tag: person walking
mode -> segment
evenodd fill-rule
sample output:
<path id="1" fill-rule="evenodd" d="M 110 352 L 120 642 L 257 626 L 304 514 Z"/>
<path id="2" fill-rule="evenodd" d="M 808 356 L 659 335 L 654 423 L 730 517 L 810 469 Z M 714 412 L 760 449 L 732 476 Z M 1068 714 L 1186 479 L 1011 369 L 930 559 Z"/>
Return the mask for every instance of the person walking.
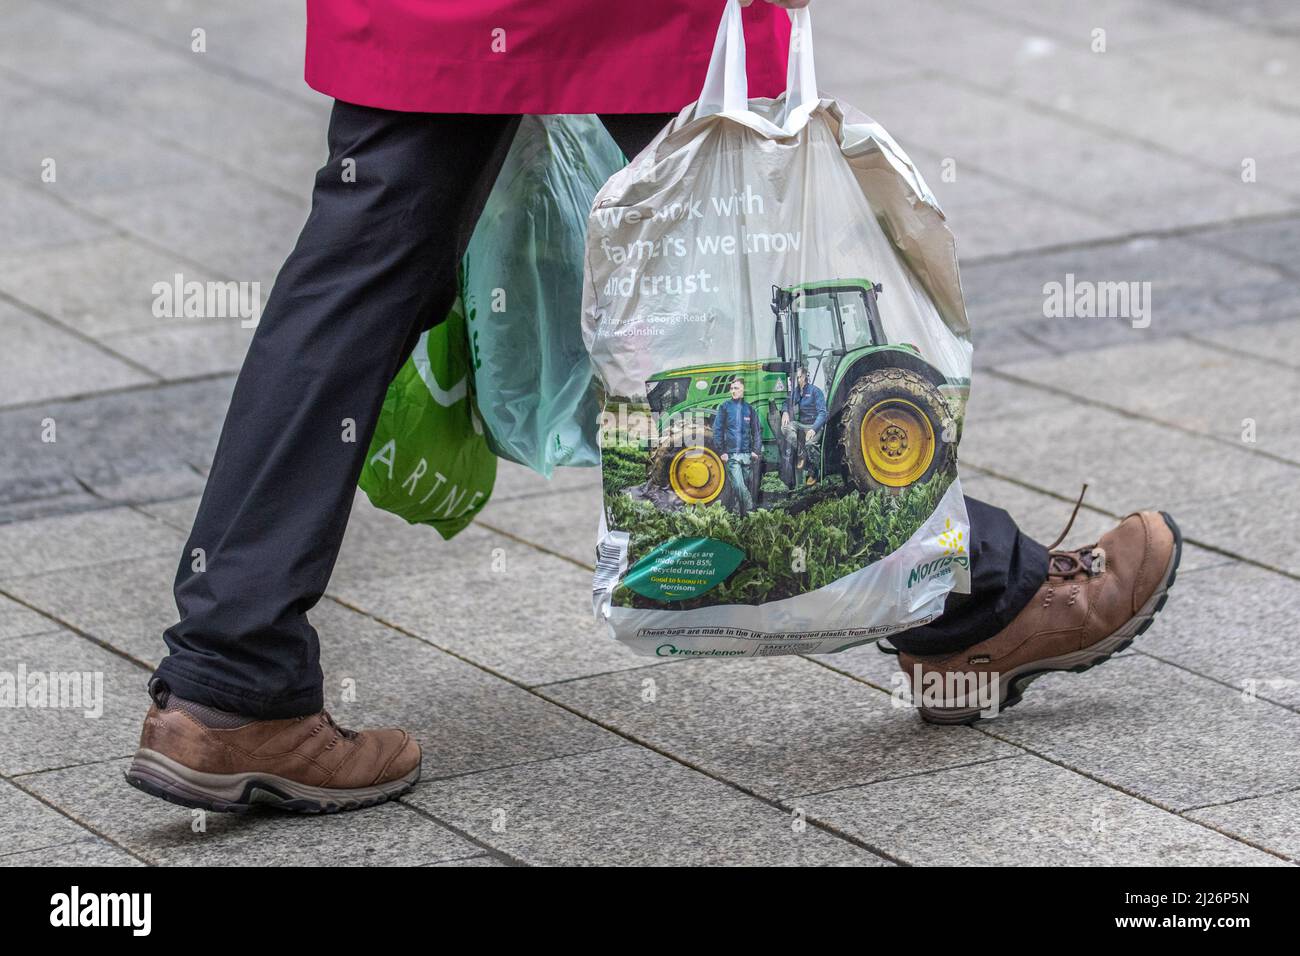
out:
<path id="1" fill-rule="evenodd" d="M 163 634 L 168 650 L 148 684 L 150 702 L 126 781 L 149 794 L 189 807 L 244 812 L 260 802 L 311 813 L 371 806 L 404 793 L 419 779 L 422 755 L 418 743 L 402 729 L 344 730 L 325 710 L 319 640 L 307 616 L 326 590 L 341 544 L 364 458 L 389 383 L 425 329 L 444 319 L 456 294 L 456 269 L 520 120 L 524 113 L 597 113 L 626 156 L 634 157 L 701 88 L 724 0 L 644 0 L 640 3 L 419 0 L 307 0 L 306 77 L 309 86 L 335 99 L 328 128 L 328 159 L 316 175 L 310 214 L 275 283 L 237 379 L 203 495 L 172 588 L 180 619 Z M 1103 660 L 1161 604 L 1177 563 L 1179 537 L 1171 519 L 1151 511 L 1134 514 L 1090 548 L 1055 553 L 1022 534 L 1005 511 L 968 499 L 972 594 L 952 596 L 941 618 L 893 638 L 904 665 L 939 671 L 953 667 L 1012 668 L 1017 676 Z M 778 96 L 784 89 L 790 22 L 781 7 L 806 7 L 808 0 L 739 0 L 744 9 L 749 88 L 753 96 Z M 965 719 L 962 702 L 942 701 L 935 719 Z M 350 422 L 355 441 L 340 438 Z"/>

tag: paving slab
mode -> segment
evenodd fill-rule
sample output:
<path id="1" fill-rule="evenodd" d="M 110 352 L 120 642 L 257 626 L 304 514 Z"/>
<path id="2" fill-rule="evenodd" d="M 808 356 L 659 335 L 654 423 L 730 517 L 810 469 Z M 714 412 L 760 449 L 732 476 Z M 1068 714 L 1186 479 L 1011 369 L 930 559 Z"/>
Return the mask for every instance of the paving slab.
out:
<path id="1" fill-rule="evenodd" d="M 533 865 L 605 865 L 628 866 L 685 865 L 882 865 L 885 860 L 814 826 L 797 833 L 791 813 L 765 803 L 649 750 L 633 747 L 622 747 L 582 756 L 557 759 L 419 786 L 407 800 L 514 858 Z"/>
<path id="2" fill-rule="evenodd" d="M 1044 0 L 1040 2 L 1007 4 L 998 0 L 978 0 L 970 4 L 960 4 L 967 9 L 976 8 L 989 20 L 1016 26 L 1033 27 L 1060 37 L 1078 37 L 1086 48 L 1093 28 L 1103 26 L 1119 41 L 1138 50 L 1166 38 L 1197 37 L 1222 29 L 1224 23 L 1220 13 L 1222 5 L 1209 0 L 1205 5 L 1212 9 L 1197 9 L 1197 3 L 1151 3 L 1144 0 L 1092 0 L 1085 6 L 1066 0 Z"/>
<path id="3" fill-rule="evenodd" d="M 446 776 L 543 757 L 581 752 L 616 745 L 619 739 L 589 722 L 409 636 L 326 599 L 308 614 L 321 637 L 327 706 L 345 724 L 358 727 L 399 726 L 414 734 L 424 747 L 427 777 Z M 12 593 L 153 668 L 167 652 L 162 635 L 178 616 L 171 593 L 176 557 L 165 555 L 52 572 L 4 584 Z"/>
<path id="4" fill-rule="evenodd" d="M 158 520 L 127 507 L 116 507 L 103 510 L 0 525 L 0 581 L 60 570 L 87 567 L 120 559 L 168 554 L 178 555 L 186 536 Z"/>
<path id="5" fill-rule="evenodd" d="M 1034 330 L 1028 321 L 1013 325 L 1009 324 L 1002 327 L 978 326 L 972 329 L 973 355 L 973 364 L 976 374 L 972 381 L 980 381 L 978 371 L 1007 362 L 1049 356 L 1059 351 L 1054 342 L 1050 348 L 1042 337 L 1031 334 Z M 1075 343 L 1076 347 L 1091 347 L 1087 344 Z"/>
<path id="6" fill-rule="evenodd" d="M 1088 503 L 1118 515 L 1145 508 L 1161 508 L 1174 514 L 1187 537 L 1219 545 L 1220 539 L 1183 514 L 1191 502 L 1229 503 L 1255 491 L 1276 494 L 1294 483 L 1295 466 L 1275 461 L 1237 446 L 1188 433 L 1095 405 L 1071 404 L 1070 398 L 1026 386 L 1025 408 L 1044 407 L 1016 418 L 967 421 L 962 440 L 961 461 L 987 473 L 1017 478 L 1073 502 L 1083 482 L 1089 483 Z M 1102 369 L 1084 353 L 1078 359 L 1075 375 L 1085 380 L 1090 368 Z"/>
<path id="7" fill-rule="evenodd" d="M 0 65 L 69 102 L 87 106 L 114 117 L 134 129 L 250 172 L 250 178 L 306 183 L 324 155 L 324 120 L 330 104 L 326 97 L 292 97 L 195 62 L 208 54 L 190 51 L 192 24 L 174 34 L 169 45 L 67 8 L 52 9 L 33 0 L 12 0 L 7 11 L 11 28 L 0 46 Z M 213 46 L 229 45 L 230 36 L 214 26 Z M 301 69 L 302 31 L 296 30 L 297 63 Z M 30 43 L 32 35 L 42 36 L 42 44 Z M 282 45 L 288 37 L 281 33 L 276 37 Z"/>
<path id="8" fill-rule="evenodd" d="M 510 679 L 529 685 L 641 666 L 646 662 L 610 639 L 594 619 L 590 602 L 590 571 L 488 530 L 470 528 L 450 542 L 438 542 L 434 557 L 403 550 L 405 539 L 377 536 L 372 542 L 389 563 L 405 565 L 391 571 L 365 559 L 363 548 L 348 549 L 361 535 L 351 525 L 339 566 L 348 565 L 332 579 L 328 592 L 349 604 Z M 429 528 L 411 528 L 433 539 L 438 536 Z"/>
<path id="9" fill-rule="evenodd" d="M 1170 38 L 1134 51 L 1138 58 L 1180 84 L 1192 78 L 1208 82 L 1220 88 L 1292 108 L 1300 107 L 1300 91 L 1296 87 L 1295 76 L 1300 67 L 1297 62 L 1295 38 L 1278 33 L 1289 17 L 1293 28 L 1300 27 L 1300 19 L 1293 5 L 1284 0 L 1274 3 L 1257 1 L 1250 4 L 1217 5 L 1219 13 L 1229 16 L 1248 11 L 1261 16 L 1264 30 L 1246 29 L 1226 24 L 1220 28 L 1193 36 Z"/>
<path id="10" fill-rule="evenodd" d="M 103 336 L 105 346 L 165 379 L 171 380 L 239 371 L 254 331 L 244 327 L 239 318 L 220 318 L 199 324 Z"/>
<path id="11" fill-rule="evenodd" d="M 823 86 L 880 120 L 918 162 L 956 232 L 975 343 L 976 382 L 962 458 L 965 491 L 1006 509 L 1039 541 L 1055 538 L 1084 479 L 1093 485 L 1066 545 L 1091 541 L 1133 507 L 1168 508 L 1190 537 L 1173 599 L 1144 639 L 1098 670 L 1037 681 L 1019 707 L 977 728 L 931 728 L 890 698 L 898 663 L 871 646 L 812 659 L 657 664 L 617 646 L 591 618 L 589 565 L 600 503 L 598 469 L 559 469 L 549 481 L 504 461 L 484 519 L 450 542 L 358 502 L 329 593 L 310 615 L 321 633 L 328 705 L 346 725 L 406 725 L 425 745 L 425 778 L 405 804 L 319 821 L 260 814 L 246 822 L 209 816 L 207 834 L 192 833 L 190 814 L 129 789 L 120 778 L 145 706 L 143 686 L 173 617 L 170 584 L 249 335 L 232 320 L 154 318 L 152 284 L 173 277 L 260 281 L 264 300 L 306 214 L 313 174 L 323 159 L 330 101 L 301 82 L 305 13 L 300 2 L 120 0 L 9 0 L 0 41 L 0 91 L 8 135 L 0 144 L 0 322 L 12 347 L 0 357 L 0 587 L 139 662 L 134 664 L 0 593 L 0 672 L 24 665 L 103 672 L 106 714 L 96 722 L 63 710 L 0 709 L 1 767 L 102 834 L 98 836 L 0 779 L 0 827 L 20 834 L 0 865 L 379 862 L 471 866 L 525 863 L 884 863 L 863 844 L 903 863 L 1261 864 L 1300 859 L 1294 775 L 1300 664 L 1292 646 L 1300 562 L 1294 555 L 1299 424 L 1288 414 L 1300 366 L 1299 12 L 1291 0 L 1229 5 L 1202 0 L 919 0 L 872 12 L 880 53 L 863 59 L 853 0 L 817 0 Z M 1153 321 L 1044 319 L 1042 286 L 1069 273 L 1084 281 L 1151 281 Z M 44 417 L 58 421 L 58 443 L 39 442 Z M 207 53 L 188 49 L 193 26 L 207 30 Z M 1107 53 L 1090 52 L 1094 27 L 1107 29 Z M 1256 419 L 1257 443 L 1238 441 L 1245 417 Z M 1240 159 L 1257 161 L 1257 182 L 1241 182 Z M 45 157 L 59 163 L 56 183 L 39 181 Z M 801 834 L 790 824 L 796 808 L 815 822 Z"/>
<path id="12" fill-rule="evenodd" d="M 138 745 L 140 727 L 149 702 L 145 690 L 148 671 L 67 630 L 55 633 L 13 638 L 0 643 L 0 670 L 6 674 L 6 682 L 16 684 L 20 675 L 27 674 L 26 706 L 0 707 L 0 738 L 6 743 L 0 753 L 0 774 L 15 775 L 132 754 Z M 42 700 L 32 688 L 37 675 L 42 676 L 41 687 L 52 687 Z M 48 676 L 54 671 L 60 689 L 56 693 Z"/>
<path id="13" fill-rule="evenodd" d="M 503 867 L 511 865 L 495 857 L 486 855 L 457 860 L 428 864 L 433 867 Z"/>
<path id="14" fill-rule="evenodd" d="M 1157 622 L 1133 648 L 1240 689 L 1246 703 L 1253 696 L 1300 710 L 1300 656 L 1296 652 L 1296 621 L 1300 619 L 1300 580 L 1235 561 L 1206 570 L 1181 572 L 1170 599 Z"/>
<path id="15" fill-rule="evenodd" d="M 104 237 L 113 234 L 112 226 L 95 217 L 83 214 L 56 200 L 57 185 L 40 183 L 41 168 L 38 164 L 29 181 L 15 180 L 0 183 L 0 219 L 6 227 L 0 237 L 0 254 L 49 249 Z"/>
<path id="16" fill-rule="evenodd" d="M 976 89 L 957 76 L 944 74 L 891 83 L 881 89 L 879 105 L 869 110 L 907 150 L 917 146 L 956 160 L 957 168 L 977 171 L 1028 191 L 1036 197 L 1109 222 L 1117 233 L 1219 223 L 1235 217 L 1281 213 L 1294 208 L 1294 197 L 1259 183 L 1242 183 L 1239 165 L 1221 169 L 1202 160 L 1173 154 L 1160 144 L 1135 141 L 1120 131 L 1099 128 L 1069 113 L 1045 110 L 1041 104 L 1022 103 L 987 88 Z M 971 50 L 977 48 L 974 39 L 961 38 Z M 934 110 L 934 103 L 944 103 L 944 110 Z"/>
<path id="17" fill-rule="evenodd" d="M 1267 848 L 1296 862 L 1300 862 L 1300 791 L 1292 789 L 1284 793 L 1190 811 L 1186 815 L 1233 836 Z"/>
<path id="18" fill-rule="evenodd" d="M 192 465 L 172 463 L 171 467 L 136 471 L 127 469 L 125 474 L 101 470 L 79 477 L 81 483 L 100 499 L 102 508 L 120 503 L 137 505 L 162 499 L 167 500 L 190 494 L 201 493 L 206 480 Z"/>
<path id="19" fill-rule="evenodd" d="M 490 501 L 479 517 L 482 524 L 563 556 L 580 565 L 594 567 L 596 542 L 603 501 L 600 489 L 593 487 L 547 495 L 542 501 L 532 497 L 510 498 Z"/>
<path id="20" fill-rule="evenodd" d="M 119 78 L 110 91 L 92 84 L 74 84 L 68 92 L 90 105 L 111 112 L 126 126 L 159 136 L 165 143 L 219 163 L 248 184 L 264 183 L 281 196 L 308 195 L 316 172 L 327 158 L 326 132 L 332 100 L 324 96 L 295 97 L 209 69 L 197 68 L 189 62 L 188 35 L 180 36 L 185 58 L 178 60 L 159 56 L 155 43 L 142 68 Z M 169 123 L 160 128 L 156 117 L 166 114 Z"/>
<path id="21" fill-rule="evenodd" d="M 1244 158 L 1260 161 L 1294 150 L 1300 139 L 1300 118 L 1286 107 L 1253 98 L 1204 77 L 1180 77 L 1177 83 L 1165 82 L 1143 61 L 1082 52 L 1075 55 L 1086 70 L 1087 82 L 1080 83 L 1078 73 L 1062 72 L 1058 83 L 1032 82 L 1015 91 L 1027 98 L 1078 117 L 1082 121 L 1119 134 L 1132 141 L 1148 143 L 1208 167 L 1240 174 Z M 1276 193 L 1295 194 L 1296 186 L 1269 178 L 1253 183 Z"/>
<path id="22" fill-rule="evenodd" d="M 890 695 L 796 657 L 730 661 L 686 661 L 542 687 L 541 692 L 643 743 L 766 797 L 785 801 L 798 795 L 985 759 L 1011 752 L 994 740 L 963 727 L 954 732 L 920 723 L 910 707 L 895 707 Z M 840 655 L 826 655 L 832 667 Z"/>
<path id="23" fill-rule="evenodd" d="M 172 586 L 181 552 L 179 546 L 173 555 L 162 554 L 52 571 L 11 580 L 0 579 L 1 589 L 135 659 L 154 667 L 167 652 L 162 637 L 163 631 L 177 621 L 177 611 L 172 595 Z"/>
<path id="24" fill-rule="evenodd" d="M 1027 192 L 1024 188 L 1000 180 L 994 175 L 956 165 L 954 157 L 942 156 L 924 148 L 909 148 L 907 152 L 936 196 L 956 240 L 959 259 L 964 263 L 983 258 L 1033 251 L 1043 247 L 1098 240 L 1115 234 L 1115 227 L 1099 217 Z"/>
<path id="25" fill-rule="evenodd" d="M 204 472 L 216 443 L 234 379 L 225 377 L 153 388 L 139 388 L 0 411 L 0 443 L 14 452 L 0 460 L 0 503 L 12 505 L 15 513 L 28 504 L 32 510 L 57 509 L 61 499 L 71 508 L 83 503 L 88 488 L 102 498 L 137 501 L 177 495 L 175 479 L 178 472 Z M 46 418 L 53 420 L 56 441 L 42 442 Z M 183 490 L 198 490 L 191 484 Z"/>
<path id="26" fill-rule="evenodd" d="M 23 776 L 22 785 L 150 863 L 177 866 L 271 865 L 286 866 L 328 863 L 332 865 L 416 865 L 480 855 L 483 849 L 397 801 L 356 813 L 298 815 L 269 810 L 241 815 L 212 813 L 201 816 L 207 829 L 195 832 L 201 812 L 167 803 L 128 786 L 123 776 L 130 761 L 123 759 Z"/>
<path id="27" fill-rule="evenodd" d="M 139 867 L 145 865 L 142 861 L 108 842 L 97 838 L 91 838 L 42 849 L 11 854 L 0 854 L 0 867 L 81 867 L 85 866 L 104 867 Z"/>
<path id="28" fill-rule="evenodd" d="M 1181 506 L 1177 517 L 1185 532 L 1210 542 L 1234 554 L 1300 578 L 1300 555 L 1294 551 L 1294 531 L 1300 518 L 1300 498 L 1293 483 L 1280 478 L 1269 486 L 1221 498 L 1200 500 Z"/>
<path id="29" fill-rule="evenodd" d="M 1022 178 L 1007 174 L 1004 162 L 978 161 L 976 150 L 995 142 L 1008 156 L 1025 151 L 1060 134 L 1063 121 L 1030 106 L 988 94 L 957 77 L 936 72 L 932 67 L 922 75 L 881 84 L 866 103 L 854 103 L 883 125 L 906 152 L 954 159 L 959 183 L 963 171 L 973 171 L 1012 186 L 1028 186 Z M 1060 200 L 1052 191 L 1034 188 L 1035 195 L 1048 200 Z M 973 46 L 979 41 L 972 35 L 967 42 Z M 950 32 L 952 27 L 945 23 L 941 31 Z M 935 104 L 943 104 L 943 109 L 935 109 Z"/>
<path id="30" fill-rule="evenodd" d="M 222 173 L 211 175 L 199 183 L 132 190 L 95 197 L 86 202 L 87 208 L 135 236 L 146 237 L 175 251 L 227 281 L 260 283 L 261 301 L 265 305 L 278 269 L 292 249 L 306 218 L 308 202 L 290 200 L 262 185 Z M 232 205 L 231 196 L 240 196 L 238 205 Z"/>
<path id="31" fill-rule="evenodd" d="M 852 677 L 891 694 L 901 690 L 901 671 L 897 656 L 881 649 L 891 645 L 872 643 L 833 654 L 812 656 L 808 658 L 823 667 Z M 903 720 L 908 711 L 900 709 L 898 719 Z M 911 713 L 911 719 L 920 724 L 919 714 Z"/>
<path id="32" fill-rule="evenodd" d="M 41 488 L 41 497 L 7 502 L 0 500 L 0 524 L 39 519 L 63 514 L 102 509 L 103 501 L 79 486 L 73 477 L 68 476 L 64 487 L 54 491 L 47 485 Z"/>
<path id="33" fill-rule="evenodd" d="M 972 470 L 970 474 L 962 476 L 963 489 L 967 495 L 1007 510 L 1020 528 L 1031 537 L 1045 545 L 1053 542 L 1064 528 L 1074 504 L 1009 481 Z M 1102 534 L 1116 526 L 1121 515 L 1111 516 L 1091 509 L 1087 503 L 1089 491 L 1069 533 L 1059 548 L 1082 547 L 1096 542 Z M 1178 573 L 1233 563 L 1231 557 L 1185 542 Z"/>
<path id="34" fill-rule="evenodd" d="M 999 419 L 1015 419 L 1029 413 L 1047 410 L 1049 397 L 1035 390 L 990 371 L 977 373 L 972 376 L 971 390 L 966 411 L 966 425 L 976 422 L 989 422 Z M 1038 356 L 1045 356 L 1041 351 Z"/>
<path id="35" fill-rule="evenodd" d="M 53 631 L 57 626 L 47 618 L 22 604 L 7 597 L 0 597 L 0 638 L 21 637 Z"/>
<path id="36" fill-rule="evenodd" d="M 185 281 L 210 282 L 218 277 L 212 272 L 203 272 L 179 256 L 162 251 L 137 239 L 115 235 L 100 239 L 36 252 L 27 252 L 0 257 L 0 288 L 69 328 L 99 338 L 119 333 L 201 326 L 208 320 L 154 316 L 155 283 L 173 286 L 179 273 Z"/>
<path id="37" fill-rule="evenodd" d="M 1196 340 L 1234 351 L 1241 351 L 1290 368 L 1300 368 L 1300 319 L 1289 319 L 1281 321 L 1254 323 L 1236 326 L 1228 329 L 1206 329 L 1193 334 Z"/>
<path id="38" fill-rule="evenodd" d="M 1280 859 L 1034 756 L 1021 756 L 805 797 L 808 816 L 877 848 L 905 864 L 937 866 L 1131 866 L 1284 865 Z"/>
<path id="39" fill-rule="evenodd" d="M 160 519 L 188 536 L 201 499 L 201 495 L 192 495 L 173 500 L 151 502 L 139 505 L 137 509 Z"/>
<path id="40" fill-rule="evenodd" d="M 526 466 L 514 462 L 499 460 L 496 481 L 491 500 L 496 501 L 581 490 L 599 489 L 601 485 L 600 469 L 592 467 L 565 467 L 555 469 L 550 478 L 546 478 Z"/>
<path id="41" fill-rule="evenodd" d="M 1292 37 L 1300 32 L 1300 12 L 1286 0 L 1254 0 L 1250 3 L 1225 5 L 1212 0 L 1175 0 L 1180 6 L 1197 9 L 1272 33 L 1284 32 Z"/>
<path id="42" fill-rule="evenodd" d="M 968 266 L 962 274 L 972 325 L 1025 325 L 1044 339 L 1067 334 L 1072 326 L 1083 327 L 1077 334 L 1115 334 L 1106 330 L 1107 320 L 1096 318 L 1049 318 L 1044 316 L 1045 284 L 1055 282 L 1064 285 L 1072 274 L 1078 290 L 1081 282 L 1150 282 L 1148 328 L 1133 328 L 1131 315 L 1111 321 L 1130 332 L 1122 341 L 1137 347 L 1160 335 L 1215 329 L 1270 318 L 1291 318 L 1300 313 L 1300 284 L 1266 263 L 1255 264 L 1188 238 L 1142 236 L 1103 244 L 1047 252 Z M 1247 226 L 1243 230 L 1266 229 L 1263 224 Z"/>
<path id="43" fill-rule="evenodd" d="M 24 77 L 29 82 L 60 91 L 79 91 L 96 83 L 111 88 L 112 83 L 146 67 L 155 51 L 143 40 L 129 36 L 115 37 L 113 43 L 105 42 L 104 29 L 91 20 L 34 0 L 11 0 L 6 6 L 7 28 L 0 40 L 0 61 L 12 75 Z M 40 37 L 42 42 L 33 42 L 33 37 Z"/>
<path id="44" fill-rule="evenodd" d="M 1083 357 L 1074 355 L 1002 365 L 1001 372 L 1146 417 L 1238 444 L 1246 451 L 1259 451 L 1300 464 L 1300 416 L 1294 415 L 1294 397 L 1300 393 L 1300 371 L 1181 339 L 1159 341 L 1139 349 L 1126 346 L 1106 348 Z M 1158 377 L 1151 374 L 1152 367 L 1160 370 Z"/>
<path id="45" fill-rule="evenodd" d="M 433 569 L 461 563 L 469 555 L 479 556 L 494 545 L 498 536 L 473 522 L 448 542 L 436 530 L 425 525 L 411 524 L 399 517 L 374 507 L 362 491 L 355 494 L 349 521 L 332 580 L 356 583 L 374 578 L 390 578 L 425 569 Z"/>
<path id="46" fill-rule="evenodd" d="M 1174 811 L 1276 792 L 1294 785 L 1294 768 L 1300 756 L 1300 714 L 1262 700 L 1244 700 L 1241 692 L 1144 655 L 1128 653 L 1082 674 L 1050 674 L 1038 679 L 1026 692 L 1023 702 L 983 725 L 986 732 Z"/>
<path id="47" fill-rule="evenodd" d="M 154 184 L 177 184 L 195 180 L 211 169 L 211 161 L 163 144 L 146 133 L 125 128 L 107 113 L 69 100 L 61 101 L 58 109 L 51 109 L 52 96 L 47 87 L 24 84 L 7 75 L 10 81 L 4 85 L 7 136 L 0 144 L 0 166 L 19 182 L 38 185 L 75 209 L 86 197 Z M 46 160 L 53 160 L 54 182 L 46 182 Z"/>
<path id="48" fill-rule="evenodd" d="M 5 302 L 0 302 L 0 319 L 6 330 L 6 347 L 0 355 L 0 405 L 53 400 L 90 391 L 124 387 L 152 382 L 154 378 L 115 355 L 49 322 L 20 310 Z M 33 416 L 29 411 L 29 418 L 34 418 L 34 431 L 39 436 L 41 416 Z"/>
<path id="49" fill-rule="evenodd" d="M 1165 153 L 1159 145 L 1133 144 L 1082 127 L 1078 121 L 1063 118 L 1045 139 L 1008 151 L 987 141 L 964 145 L 957 155 L 958 161 L 998 172 L 1052 200 L 1076 208 L 1091 209 L 1114 224 L 1120 232 L 1153 231 L 1221 223 L 1230 219 L 1281 213 L 1295 208 L 1295 198 L 1260 183 L 1242 183 L 1239 164 L 1221 169 L 1207 169 L 1200 161 Z"/>
<path id="50" fill-rule="evenodd" d="M 91 838 L 93 834 L 8 781 L 0 781 L 0 848 L 0 863 L 9 854 L 31 852 L 76 842 Z"/>
<path id="51" fill-rule="evenodd" d="M 422 746 L 424 758 L 423 780 L 432 780 L 554 757 L 590 752 L 622 744 L 621 738 L 546 700 L 419 641 L 326 600 L 310 616 L 321 637 L 327 709 L 346 727 L 399 726 L 411 733 Z"/>
<path id="52" fill-rule="evenodd" d="M 230 0 L 219 7 L 202 8 L 201 18 L 209 36 L 205 59 L 195 64 L 203 69 L 216 65 L 221 71 L 234 71 L 310 103 L 320 98 L 302 82 L 302 50 L 305 34 L 305 9 L 299 4 L 269 4 L 252 0 Z M 149 0 L 121 0 L 108 10 L 93 0 L 69 0 L 64 4 L 91 16 L 98 23 L 108 23 L 128 34 L 147 37 L 155 41 L 160 53 L 175 48 L 177 36 L 187 38 L 195 23 L 198 9 L 194 3 L 173 3 L 161 6 Z"/>
<path id="53" fill-rule="evenodd" d="M 819 0 L 816 37 L 819 85 L 846 94 L 851 90 L 864 101 L 854 104 L 869 111 L 872 98 L 879 95 L 878 85 L 907 72 L 932 73 L 942 56 L 920 57 L 916 53 L 943 43 L 947 54 L 960 45 L 945 42 L 950 34 L 965 34 L 973 46 L 993 45 L 1000 28 L 986 19 L 967 16 L 959 6 L 921 0 L 902 8 L 884 7 L 872 11 L 871 34 L 881 41 L 873 45 L 872 56 L 862 56 L 862 37 L 853 30 L 835 27 L 860 22 L 861 10 L 850 0 Z M 876 46 L 883 62 L 877 66 Z M 833 86 L 830 79 L 841 80 Z"/>

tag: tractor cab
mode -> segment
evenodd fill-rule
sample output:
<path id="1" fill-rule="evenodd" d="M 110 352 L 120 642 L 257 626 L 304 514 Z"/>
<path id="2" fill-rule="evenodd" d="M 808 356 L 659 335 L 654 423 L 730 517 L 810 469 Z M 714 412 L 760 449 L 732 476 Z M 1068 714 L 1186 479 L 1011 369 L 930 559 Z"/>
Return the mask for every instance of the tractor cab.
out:
<path id="1" fill-rule="evenodd" d="M 834 283 L 813 283 L 787 288 L 773 286 L 771 307 L 775 317 L 775 347 L 781 363 L 792 384 L 799 364 L 807 364 L 810 381 L 826 391 L 835 378 L 836 370 L 845 356 L 857 350 L 886 344 L 877 304 L 882 285 L 865 280 L 847 280 Z"/>

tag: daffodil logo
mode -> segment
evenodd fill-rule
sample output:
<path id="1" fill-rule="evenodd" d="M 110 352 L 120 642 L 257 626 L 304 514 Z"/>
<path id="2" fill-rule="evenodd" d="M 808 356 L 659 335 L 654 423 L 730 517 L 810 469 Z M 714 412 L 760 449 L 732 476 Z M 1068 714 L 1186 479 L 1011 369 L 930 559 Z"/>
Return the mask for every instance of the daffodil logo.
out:
<path id="1" fill-rule="evenodd" d="M 944 556 L 965 554 L 963 530 L 954 529 L 950 518 L 945 518 L 945 531 L 938 534 L 938 542 L 944 549 Z"/>
<path id="2" fill-rule="evenodd" d="M 966 568 L 970 566 L 964 543 L 964 530 L 954 527 L 950 518 L 945 521 L 945 530 L 937 535 L 937 543 L 944 549 L 939 557 L 915 566 L 909 574 L 907 585 L 910 589 L 914 585 L 932 576 L 950 573 L 953 564 Z"/>

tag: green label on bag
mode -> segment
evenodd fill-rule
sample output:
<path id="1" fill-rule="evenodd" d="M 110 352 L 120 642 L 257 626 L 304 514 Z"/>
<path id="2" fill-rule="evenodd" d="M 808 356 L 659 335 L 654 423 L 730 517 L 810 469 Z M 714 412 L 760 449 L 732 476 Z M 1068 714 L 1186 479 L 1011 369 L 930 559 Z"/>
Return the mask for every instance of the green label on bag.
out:
<path id="1" fill-rule="evenodd" d="M 628 570 L 623 582 L 626 587 L 645 597 L 661 601 L 676 601 L 690 599 L 708 591 L 724 580 L 737 568 L 744 556 L 744 552 L 728 543 L 710 538 L 677 538 L 661 544 Z"/>

